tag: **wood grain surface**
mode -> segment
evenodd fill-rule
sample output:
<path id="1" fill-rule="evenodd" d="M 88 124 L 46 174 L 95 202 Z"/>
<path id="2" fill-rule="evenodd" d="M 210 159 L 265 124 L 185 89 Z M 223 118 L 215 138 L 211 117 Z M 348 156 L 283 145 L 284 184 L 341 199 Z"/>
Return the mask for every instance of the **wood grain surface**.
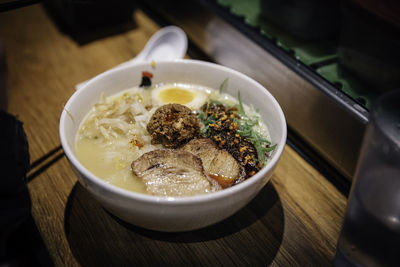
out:
<path id="1" fill-rule="evenodd" d="M 74 92 L 74 85 L 129 59 L 139 53 L 149 38 L 160 27 L 140 10 L 134 11 L 133 18 L 136 26 L 131 30 L 81 45 L 73 39 L 59 30 L 40 4 L 0 14 L 0 34 L 6 50 L 8 68 L 9 112 L 17 116 L 24 124 L 30 147 L 31 162 L 36 164 L 30 174 L 29 188 L 33 204 L 32 212 L 45 243 L 56 266 L 189 266 L 200 265 L 213 266 L 217 265 L 232 266 L 327 266 L 331 265 L 347 199 L 330 183 L 292 149 L 287 145 L 271 181 L 252 202 L 236 214 L 222 222 L 201 230 L 184 233 L 161 233 L 146 230 L 124 223 L 104 210 L 78 182 L 60 148 L 58 125 L 63 105 Z M 44 160 L 38 165 L 38 159 Z"/>

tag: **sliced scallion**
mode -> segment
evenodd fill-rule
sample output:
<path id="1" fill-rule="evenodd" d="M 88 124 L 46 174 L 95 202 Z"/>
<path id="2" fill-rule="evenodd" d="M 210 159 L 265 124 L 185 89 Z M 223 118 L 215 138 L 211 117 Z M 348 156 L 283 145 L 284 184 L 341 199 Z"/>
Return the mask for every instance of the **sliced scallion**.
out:
<path id="1" fill-rule="evenodd" d="M 226 78 L 225 78 L 223 82 L 220 84 L 219 89 L 219 94 L 221 94 L 225 88 L 229 79 L 228 77 Z"/>

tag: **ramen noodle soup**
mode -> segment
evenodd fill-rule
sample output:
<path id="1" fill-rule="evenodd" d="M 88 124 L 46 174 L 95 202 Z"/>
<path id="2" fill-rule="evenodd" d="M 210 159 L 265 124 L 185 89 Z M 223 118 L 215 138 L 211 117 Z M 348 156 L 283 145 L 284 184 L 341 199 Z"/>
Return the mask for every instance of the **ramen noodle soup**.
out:
<path id="1" fill-rule="evenodd" d="M 170 197 L 203 194 L 225 189 L 248 179 L 264 166 L 275 146 L 269 142 L 268 128 L 261 120 L 254 108 L 241 102 L 240 94 L 235 98 L 218 90 L 198 85 L 176 83 L 174 84 L 159 84 L 152 86 L 133 87 L 111 96 L 102 95 L 100 100 L 92 108 L 80 125 L 76 138 L 76 154 L 83 166 L 106 182 L 127 190 L 147 194 Z"/>

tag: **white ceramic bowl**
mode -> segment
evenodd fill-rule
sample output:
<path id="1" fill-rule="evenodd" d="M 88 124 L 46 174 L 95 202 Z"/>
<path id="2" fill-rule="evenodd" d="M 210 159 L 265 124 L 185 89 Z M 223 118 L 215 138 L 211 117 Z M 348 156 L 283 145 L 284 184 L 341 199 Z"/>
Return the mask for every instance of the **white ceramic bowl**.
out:
<path id="1" fill-rule="evenodd" d="M 140 63 L 136 65 L 108 71 L 91 80 L 84 87 L 73 94 L 67 103 L 61 116 L 59 128 L 61 143 L 67 158 L 83 186 L 109 211 L 123 220 L 138 226 L 149 229 L 169 232 L 195 230 L 216 223 L 232 215 L 253 199 L 269 180 L 283 151 L 286 140 L 287 129 L 284 115 L 277 101 L 262 85 L 243 74 L 223 66 L 206 62 L 191 60 L 178 60 L 169 62 L 158 62 L 153 69 L 149 63 Z M 264 168 L 252 177 L 239 184 L 227 189 L 213 193 L 181 198 L 169 198 L 159 197 L 128 191 L 112 185 L 105 182 L 86 169 L 78 160 L 75 153 L 75 139 L 78 128 L 84 117 L 95 103 L 99 101 L 101 93 L 109 95 L 140 84 L 141 74 L 145 70 L 152 72 L 154 76 L 152 80 L 153 84 L 178 82 L 202 85 L 217 89 L 225 78 L 229 78 L 228 86 L 225 91 L 236 97 L 239 89 L 243 103 L 251 104 L 258 109 L 270 132 L 272 143 L 277 144 L 271 158 Z"/>

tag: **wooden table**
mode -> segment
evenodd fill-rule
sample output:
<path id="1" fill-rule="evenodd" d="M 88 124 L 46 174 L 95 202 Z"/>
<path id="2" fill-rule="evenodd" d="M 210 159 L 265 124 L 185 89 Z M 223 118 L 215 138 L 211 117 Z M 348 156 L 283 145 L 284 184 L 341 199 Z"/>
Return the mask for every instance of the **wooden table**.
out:
<path id="1" fill-rule="evenodd" d="M 84 45 L 79 45 L 55 26 L 40 4 L 0 14 L 0 33 L 5 46 L 8 66 L 9 112 L 15 115 L 23 122 L 28 138 L 33 169 L 29 174 L 30 181 L 28 185 L 33 203 L 32 213 L 47 248 L 56 266 L 122 266 L 187 265 L 290 266 L 322 266 L 331 265 L 347 199 L 329 182 L 291 148 L 287 146 L 271 181 L 251 203 L 235 215 L 219 224 L 201 230 L 184 233 L 160 233 L 141 229 L 123 222 L 107 213 L 79 184 L 60 148 L 58 129 L 59 118 L 64 104 L 74 92 L 74 85 L 135 56 L 143 47 L 148 39 L 160 27 L 139 10 L 134 13 L 135 28 L 126 32 L 97 40 Z M 37 165 L 39 159 L 44 161 Z"/>

